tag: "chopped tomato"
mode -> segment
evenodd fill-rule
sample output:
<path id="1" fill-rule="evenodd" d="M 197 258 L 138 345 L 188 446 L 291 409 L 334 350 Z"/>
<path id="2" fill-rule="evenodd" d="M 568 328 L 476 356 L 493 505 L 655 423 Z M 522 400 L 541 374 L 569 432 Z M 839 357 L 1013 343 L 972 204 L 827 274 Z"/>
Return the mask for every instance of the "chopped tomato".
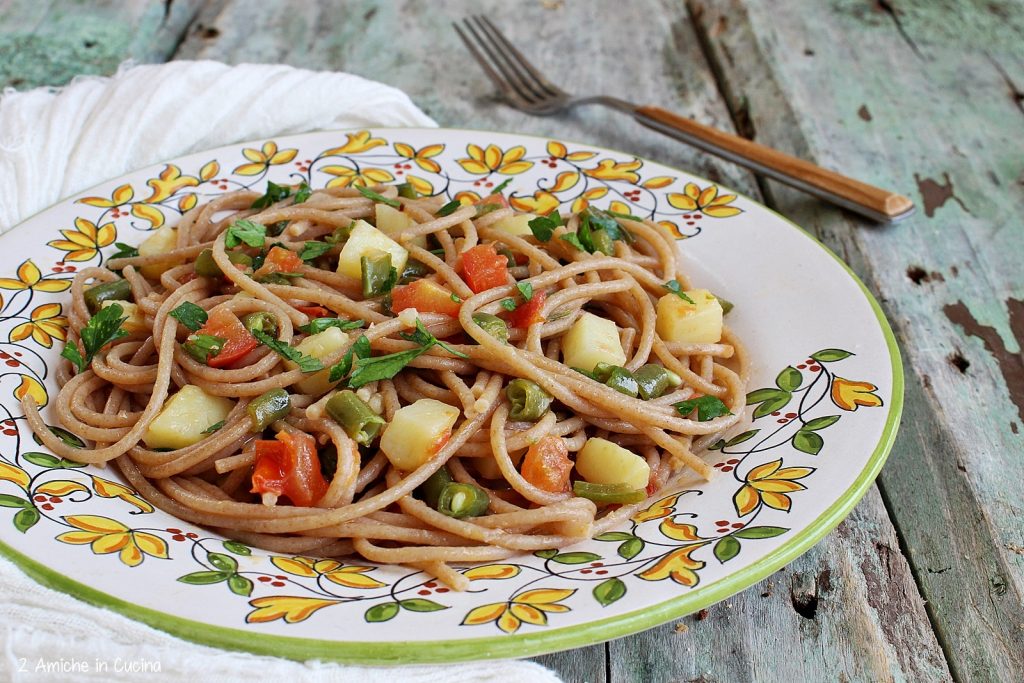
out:
<path id="1" fill-rule="evenodd" d="M 294 252 L 283 247 L 277 246 L 273 246 L 267 254 L 261 267 L 254 273 L 254 277 L 263 277 L 275 273 L 290 273 L 299 271 L 303 263 L 302 259 Z"/>
<path id="2" fill-rule="evenodd" d="M 392 292 L 392 303 L 391 308 L 394 313 L 410 308 L 414 308 L 421 312 L 430 312 L 439 313 L 453 317 L 458 317 L 461 304 L 452 299 L 452 293 L 435 282 L 427 279 L 420 279 L 407 285 L 396 287 Z"/>
<path id="3" fill-rule="evenodd" d="M 197 331 L 197 335 L 211 335 L 225 340 L 224 348 L 215 356 L 209 357 L 207 361 L 208 366 L 216 368 L 226 367 L 239 360 L 259 345 L 257 341 L 246 329 L 235 314 L 226 308 L 217 308 L 210 314 L 206 323 Z"/>
<path id="4" fill-rule="evenodd" d="M 513 327 L 522 328 L 526 328 L 535 323 L 544 321 L 541 311 L 546 301 L 546 292 L 542 291 L 535 291 L 530 300 L 522 303 L 508 316 L 508 321 Z"/>
<path id="5" fill-rule="evenodd" d="M 544 437 L 530 447 L 525 455 L 521 468 L 521 474 L 532 485 L 542 490 L 555 493 L 570 491 L 570 472 L 574 464 L 568 456 L 568 450 L 562 439 L 556 436 L 549 435 Z"/>
<path id="6" fill-rule="evenodd" d="M 255 463 L 252 477 L 253 493 L 271 493 L 286 497 L 296 506 L 312 506 L 326 493 L 329 484 L 322 474 L 314 437 L 304 433 L 280 431 L 276 436 L 277 441 L 257 440 L 255 446 Z"/>
<path id="7" fill-rule="evenodd" d="M 328 309 L 322 306 L 314 305 L 309 306 L 296 306 L 295 308 L 311 318 L 317 318 L 330 317 L 331 313 Z"/>
<path id="8" fill-rule="evenodd" d="M 494 244 L 482 244 L 474 247 L 462 254 L 462 275 L 471 289 L 477 293 L 496 287 L 508 284 L 508 262 L 506 256 L 498 254 Z"/>

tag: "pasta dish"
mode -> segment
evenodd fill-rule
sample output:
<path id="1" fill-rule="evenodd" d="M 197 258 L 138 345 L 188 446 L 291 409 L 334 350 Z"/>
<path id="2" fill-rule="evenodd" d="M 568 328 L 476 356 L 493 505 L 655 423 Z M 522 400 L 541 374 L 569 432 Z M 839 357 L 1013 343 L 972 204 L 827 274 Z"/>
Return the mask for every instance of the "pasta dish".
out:
<path id="1" fill-rule="evenodd" d="M 324 189 L 269 184 L 266 194 L 244 191 L 224 194 L 187 212 L 176 226 L 161 226 L 136 249 L 124 248 L 103 266 L 83 269 L 73 280 L 69 318 L 71 332 L 58 373 L 61 390 L 53 403 L 58 424 L 92 444 L 76 449 L 50 432 L 30 395 L 23 403 L 34 434 L 57 455 L 85 463 L 111 463 L 142 496 L 170 514 L 270 551 L 330 557 L 358 554 L 372 562 L 410 564 L 460 589 L 468 582 L 452 565 L 505 558 L 527 551 L 565 546 L 615 527 L 637 511 L 647 498 L 685 476 L 711 476 L 700 452 L 740 419 L 745 405 L 746 354 L 722 320 L 732 305 L 705 289 L 693 288 L 680 270 L 674 238 L 653 221 L 588 207 L 573 215 L 520 213 L 510 207 L 501 190 L 472 204 L 419 195 L 408 185 Z"/>

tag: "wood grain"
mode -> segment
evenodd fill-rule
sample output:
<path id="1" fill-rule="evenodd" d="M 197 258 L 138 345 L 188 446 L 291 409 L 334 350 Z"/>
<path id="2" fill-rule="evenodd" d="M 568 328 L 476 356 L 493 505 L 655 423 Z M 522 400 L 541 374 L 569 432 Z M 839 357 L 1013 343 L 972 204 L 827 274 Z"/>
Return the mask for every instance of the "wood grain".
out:
<path id="1" fill-rule="evenodd" d="M 1024 519 L 1019 490 L 1024 471 L 1019 394 L 1010 390 L 1020 382 L 1019 352 L 1024 335 L 1019 323 L 1012 326 L 1008 309 L 1024 292 L 1020 258 L 1024 243 L 1019 217 L 1024 198 L 1022 137 L 1011 132 L 1024 125 L 1020 82 L 1024 44 L 1021 2 L 976 3 L 838 2 L 829 7 L 720 0 L 690 2 L 730 103 L 749 121 L 759 140 L 886 186 L 916 191 L 925 212 L 894 229 L 871 229 L 771 182 L 767 185 L 776 205 L 837 250 L 879 295 L 902 345 L 907 373 L 907 400 L 901 435 L 879 481 L 954 674 L 959 680 L 1024 680 L 1024 557 L 1021 553 Z M 966 309 L 971 320 L 947 317 L 947 313 Z M 986 325 L 994 329 L 988 341 L 975 337 Z"/>
<path id="2" fill-rule="evenodd" d="M 0 88 L 10 86 L 24 89 L 41 85 L 62 85 L 79 74 L 111 74 L 126 58 L 141 62 L 165 62 L 174 53 L 183 32 L 198 10 L 202 0 L 179 0 L 175 2 L 136 2 L 128 0 L 104 0 L 87 3 L 29 0 L 0 0 Z"/>

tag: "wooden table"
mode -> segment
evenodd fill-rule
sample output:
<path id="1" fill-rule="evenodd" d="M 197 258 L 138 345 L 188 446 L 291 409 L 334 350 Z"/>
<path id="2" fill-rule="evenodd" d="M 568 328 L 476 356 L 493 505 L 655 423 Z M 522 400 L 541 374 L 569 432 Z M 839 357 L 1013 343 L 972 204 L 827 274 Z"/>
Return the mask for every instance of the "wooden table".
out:
<path id="1" fill-rule="evenodd" d="M 1024 681 L 1024 433 L 1024 11 L 1021 0 L 790 0 L 641 0 L 452 1 L 219 2 L 103 0 L 90 5 L 36 0 L 0 0 L 0 84 L 20 88 L 62 84 L 78 73 L 111 74 L 122 60 L 216 59 L 228 62 L 281 62 L 314 69 L 346 70 L 400 87 L 442 125 L 550 135 L 618 148 L 702 174 L 762 200 L 807 228 L 845 259 L 879 298 L 901 342 L 907 373 L 906 410 L 900 435 L 882 476 L 845 523 L 798 561 L 736 597 L 680 621 L 602 645 L 538 658 L 569 680 L 604 681 L 963 681 Z M 618 113 L 590 107 L 558 118 L 532 118 L 500 104 L 448 24 L 472 12 L 485 12 L 567 89 L 584 93 L 605 92 L 654 103 L 911 196 L 921 208 L 917 216 L 895 227 L 880 228 L 643 129 Z"/>

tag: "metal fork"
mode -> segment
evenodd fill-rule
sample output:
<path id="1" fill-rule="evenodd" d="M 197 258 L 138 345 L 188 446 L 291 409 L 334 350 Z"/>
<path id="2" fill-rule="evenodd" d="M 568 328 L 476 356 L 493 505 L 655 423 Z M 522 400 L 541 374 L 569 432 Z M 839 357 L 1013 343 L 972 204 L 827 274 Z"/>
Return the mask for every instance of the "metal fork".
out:
<path id="1" fill-rule="evenodd" d="M 634 104 L 617 98 L 603 95 L 576 97 L 559 88 L 538 71 L 502 33 L 484 16 L 476 15 L 464 20 L 463 25 L 452 23 L 458 35 L 509 104 L 518 109 L 534 115 L 554 115 L 584 104 L 601 104 L 631 115 L 643 125 L 817 197 L 881 223 L 892 223 L 909 217 L 915 210 L 913 202 L 905 196 L 864 183 L 771 148 L 697 122 L 655 106 Z"/>

